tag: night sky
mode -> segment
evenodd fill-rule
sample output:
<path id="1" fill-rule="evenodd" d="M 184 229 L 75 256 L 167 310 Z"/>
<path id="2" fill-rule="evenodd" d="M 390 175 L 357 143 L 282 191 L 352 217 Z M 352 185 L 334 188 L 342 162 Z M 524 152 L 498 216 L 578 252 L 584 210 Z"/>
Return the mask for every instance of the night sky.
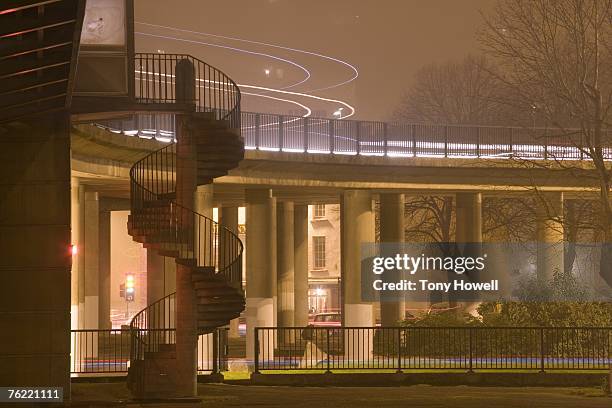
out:
<path id="1" fill-rule="evenodd" d="M 356 119 L 384 120 L 389 118 L 404 90 L 409 86 L 414 72 L 424 64 L 462 58 L 466 53 L 479 51 L 475 33 L 481 22 L 480 11 L 486 12 L 493 2 L 486 0 L 370 0 L 366 1 L 344 0 L 233 0 L 213 1 L 191 0 L 136 0 L 136 21 L 205 33 L 241 38 L 315 52 L 343 60 L 357 67 L 360 76 L 349 84 L 313 93 L 320 96 L 343 100 L 357 108 Z M 308 80 L 287 90 L 299 92 L 330 86 L 349 79 L 354 73 L 347 66 L 311 55 L 183 31 L 137 24 L 136 31 L 150 35 L 136 34 L 137 51 L 162 51 L 168 53 L 182 52 L 191 54 L 222 69 L 239 83 L 274 88 L 286 87 L 301 81 L 307 76 L 303 69 L 289 63 L 268 57 L 201 44 L 202 42 L 267 54 L 291 61 L 306 68 L 310 75 Z M 301 115 L 304 111 L 294 104 L 245 95 L 243 109 Z M 313 116 L 330 116 L 338 105 L 289 96 L 313 108 Z M 163 37 L 179 38 L 183 41 L 171 40 Z M 243 87 L 243 93 L 252 91 Z"/>

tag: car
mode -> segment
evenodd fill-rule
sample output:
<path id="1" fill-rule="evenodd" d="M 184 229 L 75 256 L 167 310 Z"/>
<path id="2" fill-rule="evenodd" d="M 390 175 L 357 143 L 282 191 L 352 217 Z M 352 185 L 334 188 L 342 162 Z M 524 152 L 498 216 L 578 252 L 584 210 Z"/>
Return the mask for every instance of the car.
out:
<path id="1" fill-rule="evenodd" d="M 314 327 L 341 327 L 341 314 L 336 312 L 329 312 L 327 313 L 319 313 L 315 315 L 310 325 Z"/>

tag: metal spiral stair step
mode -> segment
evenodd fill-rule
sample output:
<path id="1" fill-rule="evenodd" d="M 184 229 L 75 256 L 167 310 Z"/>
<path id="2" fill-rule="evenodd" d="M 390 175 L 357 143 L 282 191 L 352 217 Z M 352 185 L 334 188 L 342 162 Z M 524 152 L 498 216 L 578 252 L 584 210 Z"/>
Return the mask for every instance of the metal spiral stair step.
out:
<path id="1" fill-rule="evenodd" d="M 236 294 L 234 295 L 213 297 L 209 296 L 203 296 L 197 297 L 197 301 L 198 305 L 206 306 L 207 305 L 222 305 L 226 304 L 237 305 L 244 305 L 244 301 L 240 295 Z"/>
<path id="2" fill-rule="evenodd" d="M 172 200 L 170 199 L 158 199 L 160 198 L 153 200 L 149 201 L 145 201 L 143 204 L 143 210 L 147 208 L 153 208 L 166 207 L 170 208 L 172 205 Z"/>
<path id="3" fill-rule="evenodd" d="M 233 288 L 229 286 L 224 287 L 219 287 L 199 288 L 195 288 L 196 296 L 201 298 L 205 297 L 224 296 L 236 296 L 237 299 L 242 295 Z"/>
<path id="4" fill-rule="evenodd" d="M 197 326 L 199 334 L 206 334 L 214 332 L 218 327 L 222 327 L 228 325 L 230 320 L 234 318 L 226 318 L 228 319 L 212 320 L 197 320 Z"/>
<path id="5" fill-rule="evenodd" d="M 155 245 L 153 244 L 169 245 L 175 242 L 175 237 L 181 237 L 181 241 L 185 242 L 189 242 L 193 240 L 193 233 L 189 234 L 186 232 L 180 234 L 175 231 L 169 231 L 165 233 L 161 231 L 152 234 L 140 235 L 134 234 L 133 237 L 135 241 L 144 244 Z"/>
<path id="6" fill-rule="evenodd" d="M 227 287 L 227 283 L 220 280 L 216 280 L 198 281 L 194 280 L 194 288 L 197 289 L 219 288 Z"/>
<path id="7" fill-rule="evenodd" d="M 211 148 L 216 148 L 225 149 L 233 151 L 239 148 L 244 147 L 244 144 L 240 137 L 229 131 L 217 131 L 212 133 L 207 133 L 206 136 L 200 139 L 196 142 L 196 146 L 199 152 L 204 151 Z"/>
<path id="8" fill-rule="evenodd" d="M 231 303 L 226 303 L 224 304 L 219 304 L 211 305 L 213 304 L 201 305 L 197 306 L 198 313 L 204 316 L 216 316 L 214 317 L 226 316 L 230 319 L 237 317 L 240 313 L 236 311 L 242 306 L 237 304 Z"/>
<path id="9" fill-rule="evenodd" d="M 229 171 L 227 167 L 234 168 L 230 166 L 235 166 L 239 163 L 241 159 L 237 159 L 229 161 L 223 158 L 220 160 L 214 160 L 212 159 L 205 161 L 198 162 L 198 170 L 214 170 L 222 174 L 227 174 Z"/>

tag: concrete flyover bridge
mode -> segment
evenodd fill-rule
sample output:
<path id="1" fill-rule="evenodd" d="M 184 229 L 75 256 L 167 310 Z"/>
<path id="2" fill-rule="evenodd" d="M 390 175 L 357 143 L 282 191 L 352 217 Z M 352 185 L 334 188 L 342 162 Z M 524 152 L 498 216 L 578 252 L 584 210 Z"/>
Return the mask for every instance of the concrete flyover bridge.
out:
<path id="1" fill-rule="evenodd" d="M 570 135 L 556 136 L 543 130 L 540 137 L 531 129 L 418 125 L 389 125 L 384 123 L 290 117 L 264 114 L 242 113 L 241 128 L 247 149 L 240 164 L 225 175 L 214 179 L 212 188 L 200 191 L 219 211 L 219 222 L 237 231 L 238 207 L 245 207 L 246 239 L 246 288 L 247 358 L 254 358 L 254 328 L 258 326 L 305 326 L 308 322 L 307 300 L 308 274 L 308 204 L 340 204 L 340 238 L 344 320 L 345 326 L 370 327 L 374 325 L 372 303 L 362 303 L 360 296 L 359 251 L 361 243 L 375 241 L 373 199 L 379 199 L 381 212 L 381 237 L 391 242 L 402 241 L 404 195 L 450 195 L 456 198 L 455 222 L 457 239 L 467 242 L 482 241 L 482 201 L 484 196 L 517 196 L 533 193 L 534 186 L 550 202 L 548 208 L 538 210 L 537 228 L 539 240 L 552 243 L 562 240 L 562 226 L 549 219 L 562 214 L 565 200 L 596 197 L 599 188 L 592 164 L 583 158 Z M 129 163 L 134 157 L 165 146 L 174 138 L 174 119 L 172 114 L 145 114 L 130 114 L 124 118 L 97 122 L 96 126 L 78 125 L 72 129 L 73 170 L 83 183 L 93 185 L 116 197 L 127 197 Z M 396 322 L 402 316 L 403 306 L 388 303 L 381 311 L 382 322 Z M 538 258 L 538 273 L 550 275 L 558 266 L 545 254 Z M 275 351 L 261 343 L 260 353 L 271 356 Z M 282 291 L 286 282 L 293 282 L 291 295 Z M 279 299 L 294 299 L 288 313 L 287 302 Z M 282 304 L 277 314 L 274 306 Z M 408 132 L 400 135 L 398 128 Z M 612 152 L 606 149 L 608 159 Z"/>
<path id="2" fill-rule="evenodd" d="M 542 191 L 564 192 L 570 194 L 597 191 L 598 186 L 595 173 L 581 146 L 585 145 L 578 131 L 557 132 L 551 129 L 537 128 L 530 129 L 505 127 L 407 124 L 302 117 L 243 112 L 239 118 L 246 151 L 244 160 L 226 176 L 215 179 L 215 202 L 243 204 L 245 188 L 275 188 L 275 195 L 283 199 L 298 199 L 303 196 L 308 202 L 338 202 L 338 197 L 345 189 L 368 189 L 378 192 L 398 192 L 427 193 L 484 192 L 493 194 L 526 192 L 536 187 Z M 87 142 L 87 150 L 98 151 L 110 141 L 118 147 L 105 151 L 110 160 L 118 160 L 138 146 L 160 146 L 175 139 L 175 115 L 171 113 L 142 113 L 111 120 L 97 121 L 96 126 L 109 132 L 96 131 L 90 126 L 80 127 L 79 134 L 96 135 Z M 607 131 L 603 156 L 608 160 L 612 159 L 612 131 Z M 125 143 L 129 150 L 119 148 Z M 76 157 L 81 157 L 77 147 Z"/>

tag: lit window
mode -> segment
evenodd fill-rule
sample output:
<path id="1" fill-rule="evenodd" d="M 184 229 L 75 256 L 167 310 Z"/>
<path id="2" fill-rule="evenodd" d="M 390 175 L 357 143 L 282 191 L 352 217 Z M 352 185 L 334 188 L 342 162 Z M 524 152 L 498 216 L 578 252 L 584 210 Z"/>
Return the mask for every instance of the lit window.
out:
<path id="1" fill-rule="evenodd" d="M 313 269 L 324 269 L 326 266 L 326 244 L 324 236 L 314 236 L 313 239 Z"/>
<path id="2" fill-rule="evenodd" d="M 325 204 L 317 204 L 313 206 L 313 217 L 316 219 L 320 219 L 325 218 Z"/>

